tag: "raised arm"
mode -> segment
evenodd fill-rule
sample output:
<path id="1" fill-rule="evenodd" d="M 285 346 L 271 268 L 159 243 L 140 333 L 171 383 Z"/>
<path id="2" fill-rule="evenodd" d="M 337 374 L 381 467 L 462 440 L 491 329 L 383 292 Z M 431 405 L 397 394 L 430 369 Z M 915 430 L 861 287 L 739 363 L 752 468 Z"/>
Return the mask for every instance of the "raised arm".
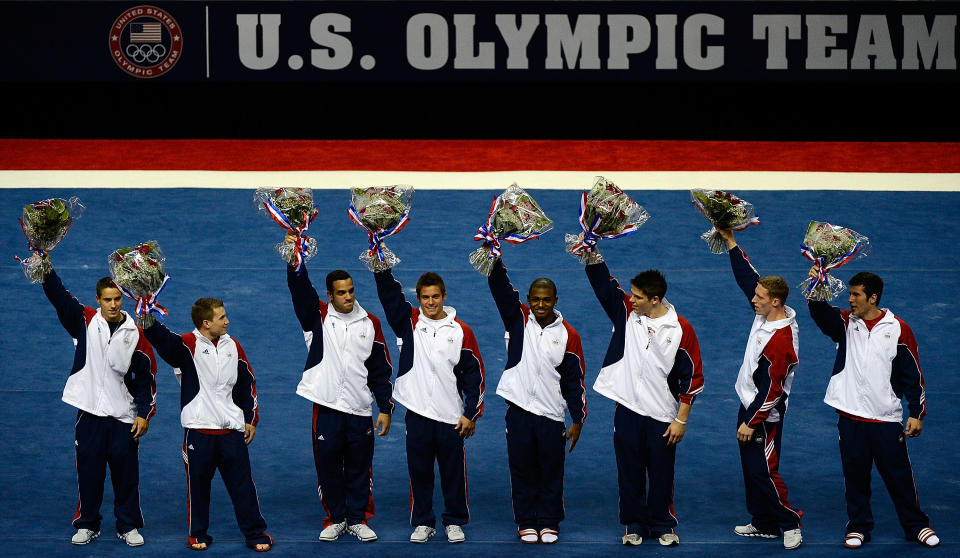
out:
<path id="1" fill-rule="evenodd" d="M 320 312 L 320 298 L 309 278 L 306 266 L 304 265 L 299 275 L 293 267 L 287 265 L 287 282 L 296 315 L 303 331 L 308 332 L 313 330 Z"/>
<path id="2" fill-rule="evenodd" d="M 401 339 L 412 334 L 412 306 L 404 297 L 401 284 L 393 276 L 391 270 L 387 270 L 373 273 L 379 298 L 383 307 L 387 320 L 396 336 Z"/>
<path id="3" fill-rule="evenodd" d="M 509 279 L 506 268 L 501 258 L 496 258 L 490 275 L 488 279 L 488 285 L 506 330 L 510 331 L 518 322 L 522 325 L 524 320 L 519 292 L 514 288 Z"/>
<path id="4" fill-rule="evenodd" d="M 632 309 L 629 298 L 620 286 L 618 282 L 610 273 L 604 261 L 594 264 L 585 265 L 585 272 L 597 298 L 608 316 L 615 324 L 625 322 L 627 316 Z"/>
<path id="5" fill-rule="evenodd" d="M 839 343 L 845 339 L 846 320 L 841 310 L 824 301 L 808 300 L 808 309 L 811 317 L 820 330 L 834 342 Z"/>
<path id="6" fill-rule="evenodd" d="M 752 300 L 755 295 L 756 286 L 761 276 L 752 263 L 742 248 L 738 246 L 732 230 L 717 230 L 721 237 L 722 236 L 726 243 L 734 276 L 737 283 L 746 296 L 752 307 Z"/>
<path id="7" fill-rule="evenodd" d="M 55 271 L 51 271 L 46 277 L 42 284 L 44 292 L 48 299 L 56 310 L 59 320 L 69 335 L 75 339 L 79 338 L 86 324 L 84 310 L 84 306 L 72 295 L 66 289 Z"/>
<path id="8" fill-rule="evenodd" d="M 184 343 L 183 338 L 179 335 L 170 331 L 166 326 L 159 322 L 156 322 L 143 329 L 145 335 L 147 339 L 162 359 L 173 368 L 182 368 L 185 362 L 192 358 L 189 348 Z"/>

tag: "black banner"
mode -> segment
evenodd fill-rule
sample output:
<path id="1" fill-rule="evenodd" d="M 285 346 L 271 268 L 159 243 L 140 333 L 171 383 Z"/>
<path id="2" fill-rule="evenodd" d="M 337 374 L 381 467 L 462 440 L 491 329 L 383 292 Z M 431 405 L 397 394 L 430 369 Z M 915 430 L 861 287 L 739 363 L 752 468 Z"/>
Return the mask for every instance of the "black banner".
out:
<path id="1" fill-rule="evenodd" d="M 7 83 L 109 83 L 147 80 L 174 83 L 577 83 L 581 84 L 774 83 L 958 83 L 957 2 L 447 2 L 368 1 L 356 2 L 93 2 L 0 2 L 3 25 L 0 80 Z"/>

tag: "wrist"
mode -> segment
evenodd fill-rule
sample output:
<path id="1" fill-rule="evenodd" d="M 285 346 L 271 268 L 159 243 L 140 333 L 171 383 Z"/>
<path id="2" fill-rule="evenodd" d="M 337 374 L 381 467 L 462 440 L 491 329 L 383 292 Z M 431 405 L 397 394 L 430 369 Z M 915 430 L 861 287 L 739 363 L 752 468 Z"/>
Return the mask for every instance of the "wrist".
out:
<path id="1" fill-rule="evenodd" d="M 675 417 L 674 422 L 678 423 L 682 425 L 686 425 L 687 423 L 687 421 L 685 420 L 681 420 L 680 418 L 676 418 Z"/>

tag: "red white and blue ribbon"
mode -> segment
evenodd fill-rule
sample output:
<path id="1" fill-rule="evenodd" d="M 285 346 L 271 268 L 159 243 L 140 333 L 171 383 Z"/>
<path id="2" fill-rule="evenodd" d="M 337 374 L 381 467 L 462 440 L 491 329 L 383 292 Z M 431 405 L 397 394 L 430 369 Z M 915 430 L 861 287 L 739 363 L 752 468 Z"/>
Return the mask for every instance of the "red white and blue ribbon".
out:
<path id="1" fill-rule="evenodd" d="M 760 224 L 759 215 L 755 215 L 740 225 L 732 227 L 731 231 L 732 230 L 737 231 L 741 231 L 747 229 L 749 226 L 758 225 Z"/>
<path id="2" fill-rule="evenodd" d="M 516 233 L 512 233 L 502 236 L 496 236 L 493 230 L 493 220 L 502 200 L 502 196 L 496 196 L 490 209 L 487 220 L 478 230 L 474 237 L 474 241 L 481 241 L 488 244 L 491 252 L 489 258 L 492 259 L 502 256 L 502 251 L 500 241 L 503 240 L 515 244 L 519 244 L 532 239 L 539 238 L 542 233 L 538 231 L 528 235 L 521 235 Z"/>
<path id="3" fill-rule="evenodd" d="M 632 234 L 638 231 L 639 225 L 632 223 L 627 224 L 620 232 L 613 232 L 600 234 L 596 232 L 603 220 L 603 215 L 597 215 L 589 226 L 585 223 L 588 192 L 584 191 L 581 196 L 581 200 L 578 219 L 583 233 L 583 237 L 578 243 L 571 247 L 570 252 L 575 255 L 597 251 L 596 245 L 598 240 L 618 238 Z"/>
<path id="4" fill-rule="evenodd" d="M 850 251 L 831 263 L 826 263 L 823 257 L 817 256 L 815 251 L 811 248 L 801 243 L 801 252 L 803 256 L 814 263 L 817 271 L 817 276 L 803 293 L 808 294 L 812 292 L 815 287 L 822 284 L 829 285 L 828 275 L 830 270 L 840 267 L 853 259 L 858 254 L 864 244 L 858 241 Z"/>
<path id="5" fill-rule="evenodd" d="M 308 229 L 310 225 L 319 213 L 318 209 L 314 208 L 311 214 L 304 213 L 304 225 L 301 227 L 294 227 L 282 212 L 274 204 L 272 200 L 268 199 L 263 204 L 269 215 L 283 228 L 296 236 L 294 244 L 294 259 L 293 266 L 297 274 L 301 273 L 305 260 L 304 256 L 309 250 L 309 238 L 305 233 Z"/>
<path id="6" fill-rule="evenodd" d="M 380 262 L 385 261 L 382 250 L 382 244 L 383 240 L 397 233 L 405 227 L 409 221 L 409 211 L 402 214 L 396 224 L 388 230 L 381 229 L 373 230 L 364 225 L 357 210 L 351 202 L 347 210 L 349 218 L 367 232 L 369 241 L 368 254 L 371 259 L 375 254 Z"/>
<path id="7" fill-rule="evenodd" d="M 136 302 L 134 314 L 138 317 L 148 314 L 154 314 L 158 316 L 167 316 L 168 312 L 165 308 L 157 303 L 157 299 L 170 279 L 170 275 L 165 275 L 163 281 L 156 291 L 144 296 L 136 296 L 129 290 L 115 282 L 114 283 L 124 296 Z"/>

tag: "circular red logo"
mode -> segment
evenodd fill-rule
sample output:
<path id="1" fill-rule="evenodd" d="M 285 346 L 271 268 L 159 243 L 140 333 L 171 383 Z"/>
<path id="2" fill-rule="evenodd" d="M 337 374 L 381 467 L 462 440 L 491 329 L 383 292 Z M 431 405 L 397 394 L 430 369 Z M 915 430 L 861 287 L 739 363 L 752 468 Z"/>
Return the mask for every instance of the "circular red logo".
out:
<path id="1" fill-rule="evenodd" d="M 152 78 L 165 74 L 170 71 L 182 55 L 183 43 L 181 28 L 174 18 L 165 10 L 152 6 L 143 5 L 126 10 L 111 26 L 109 40 L 110 53 L 116 64 L 128 74 L 140 78 Z"/>

